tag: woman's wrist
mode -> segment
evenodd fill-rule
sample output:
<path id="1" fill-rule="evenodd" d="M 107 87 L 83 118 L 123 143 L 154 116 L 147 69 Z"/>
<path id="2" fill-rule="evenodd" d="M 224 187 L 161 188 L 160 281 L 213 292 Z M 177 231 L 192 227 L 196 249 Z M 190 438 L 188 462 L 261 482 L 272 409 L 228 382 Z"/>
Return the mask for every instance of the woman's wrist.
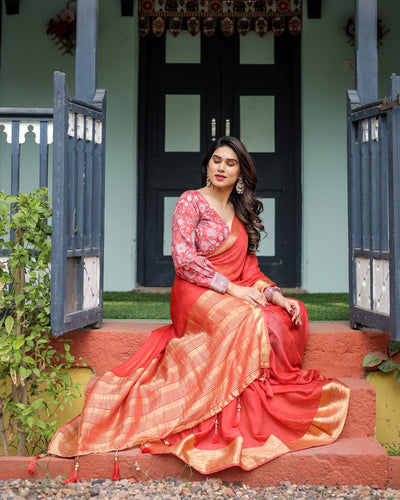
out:
<path id="1" fill-rule="evenodd" d="M 282 295 L 282 290 L 277 286 L 271 286 L 264 289 L 264 294 L 268 303 L 274 303 L 273 300 L 274 297 L 276 293 L 280 293 L 278 294 Z"/>
<path id="2" fill-rule="evenodd" d="M 281 306 L 283 303 L 285 299 L 281 291 L 275 291 L 275 292 L 272 298 L 272 303 L 275 305 Z"/>

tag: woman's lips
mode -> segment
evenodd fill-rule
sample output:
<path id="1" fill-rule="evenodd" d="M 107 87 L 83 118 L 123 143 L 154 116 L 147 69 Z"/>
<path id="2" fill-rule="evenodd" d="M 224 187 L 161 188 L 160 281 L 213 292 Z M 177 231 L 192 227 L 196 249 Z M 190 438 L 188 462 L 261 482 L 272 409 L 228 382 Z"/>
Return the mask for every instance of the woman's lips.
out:
<path id="1" fill-rule="evenodd" d="M 221 175 L 217 175 L 215 176 L 217 180 L 221 181 L 225 179 L 225 176 Z"/>

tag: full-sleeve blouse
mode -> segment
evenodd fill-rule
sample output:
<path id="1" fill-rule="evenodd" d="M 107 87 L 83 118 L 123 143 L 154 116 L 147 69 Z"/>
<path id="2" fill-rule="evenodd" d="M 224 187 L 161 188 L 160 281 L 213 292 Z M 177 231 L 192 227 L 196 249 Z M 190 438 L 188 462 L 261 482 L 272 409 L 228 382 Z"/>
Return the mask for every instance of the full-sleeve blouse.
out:
<path id="1" fill-rule="evenodd" d="M 172 256 L 176 273 L 179 277 L 197 285 L 209 288 L 222 293 L 226 292 L 230 280 L 216 271 L 207 256 L 215 251 L 228 237 L 230 229 L 212 207 L 198 191 L 192 190 L 183 193 L 179 199 L 174 211 L 172 227 Z"/>
<path id="2" fill-rule="evenodd" d="M 197 285 L 212 289 L 221 293 L 225 293 L 229 283 L 229 279 L 216 271 L 207 257 L 219 248 L 229 235 L 230 229 L 199 191 L 191 190 L 183 193 L 179 199 L 175 208 L 172 225 L 172 247 L 171 252 L 177 276 Z M 281 289 L 275 286 L 271 286 L 264 291 L 268 301 L 272 301 L 273 292 Z M 248 255 L 248 259 L 256 261 L 248 268 L 259 271 L 256 255 Z"/>

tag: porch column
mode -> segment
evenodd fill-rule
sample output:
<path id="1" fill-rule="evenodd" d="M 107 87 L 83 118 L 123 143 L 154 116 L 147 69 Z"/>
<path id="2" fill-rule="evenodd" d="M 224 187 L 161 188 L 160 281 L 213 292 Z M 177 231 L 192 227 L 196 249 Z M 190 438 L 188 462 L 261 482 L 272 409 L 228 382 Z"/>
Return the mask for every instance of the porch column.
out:
<path id="1" fill-rule="evenodd" d="M 378 79 L 377 36 L 377 0 L 355 0 L 355 30 L 356 52 L 356 86 L 359 96 L 361 105 L 378 100 Z"/>
<path id="2" fill-rule="evenodd" d="M 92 103 L 96 91 L 97 83 L 97 37 L 98 15 L 98 0 L 77 0 L 77 39 L 76 50 L 75 73 L 75 98 L 88 103 Z"/>

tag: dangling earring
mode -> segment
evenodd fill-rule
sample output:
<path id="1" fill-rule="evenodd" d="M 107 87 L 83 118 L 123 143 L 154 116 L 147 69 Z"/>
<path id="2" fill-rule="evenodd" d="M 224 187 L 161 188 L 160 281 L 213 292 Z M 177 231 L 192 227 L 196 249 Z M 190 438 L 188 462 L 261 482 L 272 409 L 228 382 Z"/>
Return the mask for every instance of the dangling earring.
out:
<path id="1" fill-rule="evenodd" d="M 237 180 L 236 187 L 236 191 L 239 195 L 243 195 L 244 191 L 244 181 L 242 176 L 239 176 Z"/>
<path id="2" fill-rule="evenodd" d="M 209 187 L 211 186 L 211 182 L 209 177 L 208 174 L 208 169 L 207 172 L 206 186 Z"/>

